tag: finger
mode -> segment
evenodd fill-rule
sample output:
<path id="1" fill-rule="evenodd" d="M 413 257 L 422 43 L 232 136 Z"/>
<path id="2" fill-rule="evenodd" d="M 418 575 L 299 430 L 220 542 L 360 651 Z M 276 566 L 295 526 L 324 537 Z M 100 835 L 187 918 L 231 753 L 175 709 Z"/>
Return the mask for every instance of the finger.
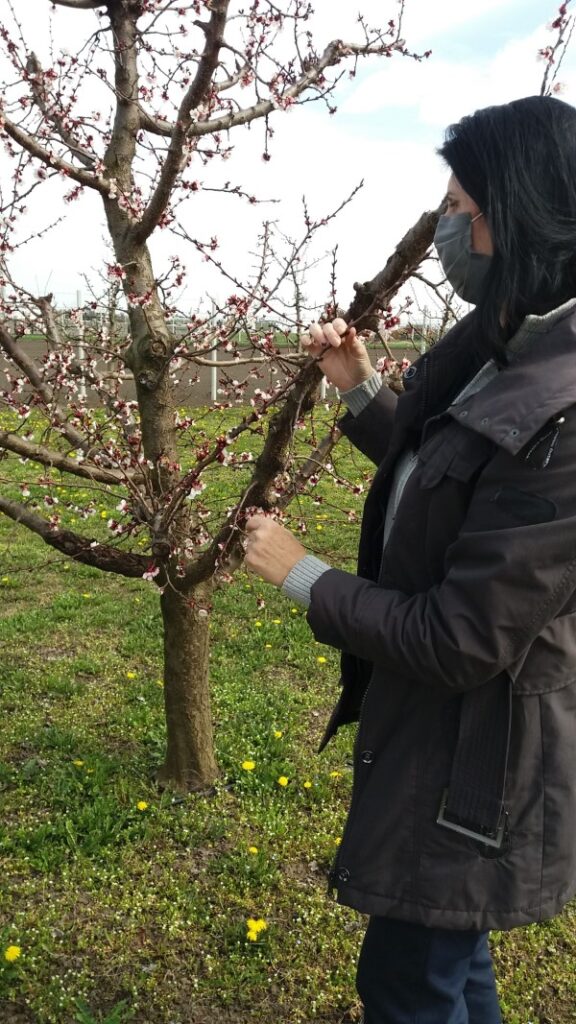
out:
<path id="1" fill-rule="evenodd" d="M 340 317 L 338 317 L 333 320 L 331 325 L 338 335 L 342 337 L 348 332 L 348 325 L 344 319 Z"/>
<path id="2" fill-rule="evenodd" d="M 309 333 L 311 337 L 313 343 L 320 345 L 324 343 L 324 334 L 323 329 L 321 325 L 317 323 L 312 323 L 309 328 Z"/>
<path id="3" fill-rule="evenodd" d="M 333 348 L 339 348 L 343 340 L 342 336 L 337 332 L 332 323 L 328 323 L 323 326 L 324 342 L 328 342 Z"/>
<path id="4" fill-rule="evenodd" d="M 259 529 L 264 521 L 266 517 L 255 515 L 249 517 L 246 521 L 245 526 L 245 532 L 248 534 L 253 533 Z"/>
<path id="5" fill-rule="evenodd" d="M 300 342 L 303 349 L 311 355 L 317 355 L 324 347 L 324 345 L 315 341 L 309 334 L 300 335 Z"/>

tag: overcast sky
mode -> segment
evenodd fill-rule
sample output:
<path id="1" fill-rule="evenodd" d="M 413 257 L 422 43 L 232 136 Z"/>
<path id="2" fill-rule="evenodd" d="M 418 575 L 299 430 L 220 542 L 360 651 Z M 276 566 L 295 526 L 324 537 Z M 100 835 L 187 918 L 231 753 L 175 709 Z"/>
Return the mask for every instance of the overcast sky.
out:
<path id="1" fill-rule="evenodd" d="M 229 162 L 197 168 L 198 179 L 218 185 L 227 180 L 261 196 L 281 199 L 275 207 L 251 207 L 231 197 L 191 196 L 186 212 L 187 227 L 201 239 L 218 234 L 221 257 L 243 277 L 263 216 L 273 216 L 289 234 L 299 235 L 301 195 L 306 195 L 313 217 L 326 215 L 363 178 L 366 185 L 352 204 L 316 242 L 317 254 L 339 243 L 338 298 L 344 306 L 352 299 L 352 281 L 372 278 L 402 235 L 423 209 L 436 207 L 445 189 L 446 172 L 435 153 L 446 125 L 477 108 L 539 92 L 544 66 L 537 58 L 537 50 L 555 38 L 545 28 L 557 11 L 553 0 L 407 0 L 403 34 L 411 50 L 432 49 L 431 59 L 418 63 L 402 58 L 364 62 L 355 80 L 344 79 L 337 94 L 338 112 L 331 118 L 320 104 L 276 114 L 270 163 L 262 161 L 263 130 L 257 122 L 249 132 L 237 128 L 231 137 L 238 146 Z M 91 196 L 65 210 L 68 220 L 43 241 L 28 245 L 14 260 L 14 270 L 26 286 L 41 291 L 52 290 L 62 304 L 73 304 L 77 288 L 87 294 L 81 274 L 92 274 L 102 261 L 104 228 L 96 197 Z M 320 49 L 332 38 L 357 39 L 356 13 L 361 9 L 371 24 L 396 16 L 395 0 L 316 0 L 315 33 Z M 168 255 L 179 253 L 188 266 L 192 286 L 182 298 L 182 305 L 197 308 L 198 298 L 209 293 L 222 300 L 232 289 L 179 241 L 163 233 L 152 241 L 157 274 L 163 273 Z M 49 0 L 27 0 L 17 3 L 31 47 L 47 66 Z M 94 13 L 59 10 L 53 22 L 56 46 L 73 52 L 94 27 Z M 563 99 L 576 104 L 576 46 L 562 67 Z M 328 294 L 328 262 L 310 275 L 307 293 L 321 303 Z M 46 209 L 46 202 L 30 206 L 31 224 L 42 224 L 62 211 Z M 6 161 L 0 161 L 0 175 L 7 175 Z"/>

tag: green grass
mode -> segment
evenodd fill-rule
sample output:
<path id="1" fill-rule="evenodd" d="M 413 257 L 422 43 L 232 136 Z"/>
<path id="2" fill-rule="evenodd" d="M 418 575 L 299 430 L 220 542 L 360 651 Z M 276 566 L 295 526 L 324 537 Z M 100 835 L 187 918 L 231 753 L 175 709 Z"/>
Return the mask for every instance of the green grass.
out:
<path id="1" fill-rule="evenodd" d="M 0 751 L 0 1020 L 5 1024 L 218 1024 L 332 1024 L 359 1019 L 352 977 L 364 926 L 360 916 L 335 904 L 326 894 L 326 875 L 341 833 L 350 787 L 349 759 L 354 730 L 346 730 L 320 757 L 315 752 L 337 688 L 337 654 L 313 642 L 302 611 L 244 573 L 216 594 L 211 669 L 220 779 L 213 796 L 181 798 L 157 791 L 153 780 L 164 746 L 161 641 L 157 599 L 153 585 L 101 575 L 95 570 L 67 563 L 22 529 L 0 519 L 0 663 L 2 667 Z M 506 1024 L 568 1024 L 576 1018 L 576 923 L 571 910 L 552 923 L 493 937 Z M 341 566 L 351 567 L 358 530 L 337 507 L 353 508 L 354 497 L 323 482 L 320 505 L 302 504 L 309 526 L 307 544 Z M 336 467 L 360 480 L 368 467 L 342 447 L 335 456 Z M 267 922 L 255 943 L 246 938 L 249 917 Z M 2 466 L 16 484 L 28 470 L 15 460 Z M 2 954 L 12 944 L 22 951 L 12 964 Z"/>
<path id="2" fill-rule="evenodd" d="M 277 332 L 274 338 L 274 343 L 277 348 L 288 348 L 296 350 L 298 342 L 298 336 L 294 333 Z M 393 349 L 413 349 L 417 355 L 420 339 L 416 338 L 416 344 L 413 343 L 412 339 L 408 338 L 403 340 L 396 340 L 388 341 L 389 347 Z M 236 336 L 239 349 L 248 348 L 246 332 L 241 329 Z M 45 336 L 38 333 L 23 334 L 22 341 L 43 341 Z M 87 334 L 88 338 L 90 335 L 90 325 L 88 325 Z M 380 347 L 377 342 L 375 347 Z"/>

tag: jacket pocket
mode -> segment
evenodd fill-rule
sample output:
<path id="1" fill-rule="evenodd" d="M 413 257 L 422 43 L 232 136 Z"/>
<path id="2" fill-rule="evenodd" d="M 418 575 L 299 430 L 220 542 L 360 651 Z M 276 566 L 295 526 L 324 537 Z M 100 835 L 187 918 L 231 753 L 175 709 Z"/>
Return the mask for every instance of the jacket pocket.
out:
<path id="1" fill-rule="evenodd" d="M 462 483 L 468 483 L 486 464 L 494 453 L 496 446 L 491 440 L 450 420 L 448 424 L 437 430 L 422 446 L 419 452 L 419 459 L 423 466 L 420 485 L 424 488 L 434 488 L 446 475 Z"/>
<path id="2" fill-rule="evenodd" d="M 553 521 L 557 516 L 557 507 L 554 502 L 537 494 L 528 492 L 513 486 L 501 486 L 490 499 L 511 521 L 521 524 L 528 525 Z"/>
<path id="3" fill-rule="evenodd" d="M 550 693 L 560 690 L 576 681 L 576 611 L 559 616 L 547 625 L 522 657 L 507 668 L 512 682 L 513 693 L 517 695 L 534 695 Z"/>

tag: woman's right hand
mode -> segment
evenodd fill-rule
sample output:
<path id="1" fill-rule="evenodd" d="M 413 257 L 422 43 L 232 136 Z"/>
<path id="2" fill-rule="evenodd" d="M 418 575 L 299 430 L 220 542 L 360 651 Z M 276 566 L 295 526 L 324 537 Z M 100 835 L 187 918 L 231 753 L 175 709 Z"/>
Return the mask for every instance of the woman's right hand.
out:
<path id="1" fill-rule="evenodd" d="M 374 371 L 364 344 L 358 337 L 355 328 L 350 328 L 342 318 L 337 318 L 330 323 L 321 324 L 315 323 L 310 326 L 309 333 L 301 337 L 301 344 L 311 357 L 317 357 L 321 369 L 329 381 L 341 391 L 347 391 L 371 377 Z"/>

